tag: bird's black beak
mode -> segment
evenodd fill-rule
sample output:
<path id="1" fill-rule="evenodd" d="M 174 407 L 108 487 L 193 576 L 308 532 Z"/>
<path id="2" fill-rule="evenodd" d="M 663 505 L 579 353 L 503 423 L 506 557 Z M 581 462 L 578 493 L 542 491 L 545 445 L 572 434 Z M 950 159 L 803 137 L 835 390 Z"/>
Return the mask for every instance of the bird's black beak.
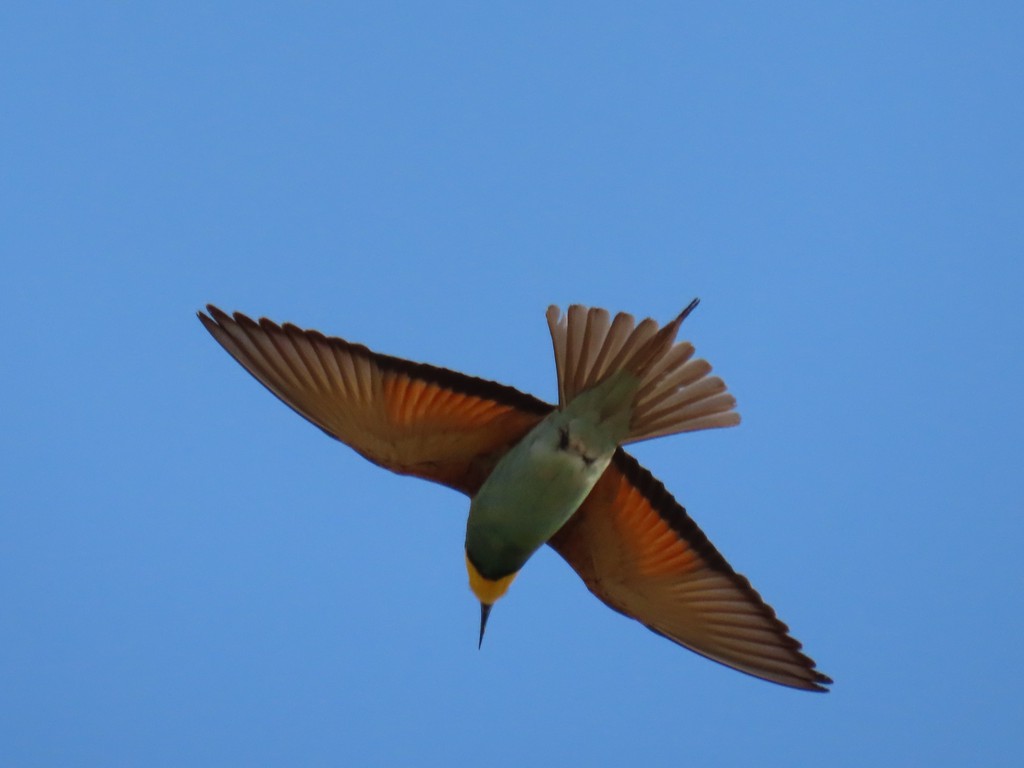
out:
<path id="1" fill-rule="evenodd" d="M 491 610 L 494 604 L 490 604 L 481 602 L 481 614 L 480 631 L 478 645 L 478 649 L 482 646 L 482 642 L 484 635 L 486 624 Z"/>

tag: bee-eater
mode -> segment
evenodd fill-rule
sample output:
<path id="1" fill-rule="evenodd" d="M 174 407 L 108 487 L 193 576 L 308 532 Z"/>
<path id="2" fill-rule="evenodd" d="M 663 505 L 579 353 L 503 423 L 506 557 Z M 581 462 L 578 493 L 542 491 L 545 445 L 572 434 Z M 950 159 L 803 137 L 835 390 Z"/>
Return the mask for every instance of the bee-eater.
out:
<path id="1" fill-rule="evenodd" d="M 675 341 L 679 326 L 696 305 L 696 300 L 663 328 L 649 318 L 637 324 L 631 315 L 572 305 L 565 316 L 553 305 L 547 312 L 558 377 L 557 407 L 507 386 L 437 367 L 383 355 L 356 344 L 291 325 L 228 314 L 211 305 L 198 318 L 218 342 L 261 383 L 301 416 L 371 461 L 390 470 L 444 484 L 471 497 L 464 548 L 469 584 L 481 607 L 480 644 L 489 612 L 533 553 L 547 542 L 575 569 L 590 590 L 608 606 L 696 653 L 751 675 L 791 687 L 824 692 L 830 683 L 744 577 L 735 572 L 664 486 L 622 448 L 624 444 L 672 434 L 739 424 L 735 401 L 704 359 L 695 358 L 692 343 Z"/>

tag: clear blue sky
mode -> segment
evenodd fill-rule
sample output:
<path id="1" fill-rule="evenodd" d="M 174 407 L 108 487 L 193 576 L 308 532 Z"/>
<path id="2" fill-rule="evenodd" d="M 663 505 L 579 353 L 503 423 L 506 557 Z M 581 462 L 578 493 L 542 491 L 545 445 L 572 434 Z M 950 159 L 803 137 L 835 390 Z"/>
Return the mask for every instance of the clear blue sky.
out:
<path id="1" fill-rule="evenodd" d="M 163 4 L 11 4 L 0 11 L 0 308 L 5 326 L 0 418 L 0 761 L 4 766 L 451 765 L 733 766 L 1010 765 L 1024 752 L 1021 647 L 1024 289 L 1024 12 L 1020 3 L 810 3 L 581 3 Z M 467 500 L 449 490 L 385 473 L 309 426 L 259 387 L 203 331 L 194 314 L 206 302 L 334 333 L 381 351 L 463 370 L 552 399 L 555 380 L 543 309 L 576 301 L 666 319 L 697 295 L 703 303 L 683 329 L 736 393 L 745 422 L 737 429 L 658 440 L 635 449 L 740 572 L 746 573 L 836 684 L 828 696 L 789 691 L 711 664 L 605 609 L 552 551 L 536 556 L 492 616 L 482 652 L 462 555 Z"/>

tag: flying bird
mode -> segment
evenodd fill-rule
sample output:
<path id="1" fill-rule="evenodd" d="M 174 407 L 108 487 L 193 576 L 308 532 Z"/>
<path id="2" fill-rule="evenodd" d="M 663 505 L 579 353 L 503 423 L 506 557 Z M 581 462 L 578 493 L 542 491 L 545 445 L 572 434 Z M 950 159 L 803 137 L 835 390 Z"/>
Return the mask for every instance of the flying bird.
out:
<path id="1" fill-rule="evenodd" d="M 684 432 L 737 425 L 735 400 L 688 341 L 675 341 L 680 325 L 697 304 L 696 300 L 664 327 L 649 318 L 638 323 L 628 314 L 574 305 L 564 314 L 554 305 L 547 312 L 558 378 L 558 406 L 501 384 L 438 367 L 376 353 L 366 347 L 300 327 L 224 312 L 212 305 L 197 315 L 209 333 L 256 379 L 301 416 L 380 467 L 446 485 L 471 497 L 464 548 L 469 585 L 481 605 L 480 644 L 490 611 L 534 552 L 546 543 L 556 550 L 603 603 L 696 653 L 753 676 L 794 688 L 823 692 L 830 683 L 744 576 L 736 573 L 664 486 L 623 449 L 624 444 Z"/>

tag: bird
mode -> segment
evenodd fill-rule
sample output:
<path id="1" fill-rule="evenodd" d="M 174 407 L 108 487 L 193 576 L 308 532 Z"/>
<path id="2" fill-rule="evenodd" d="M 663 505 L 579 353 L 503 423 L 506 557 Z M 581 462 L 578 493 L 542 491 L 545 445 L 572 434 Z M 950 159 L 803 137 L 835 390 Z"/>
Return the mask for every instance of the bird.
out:
<path id="1" fill-rule="evenodd" d="M 575 570 L 589 590 L 609 607 L 691 651 L 749 675 L 792 688 L 825 693 L 831 683 L 745 577 L 735 571 L 666 488 L 622 446 L 689 431 L 735 426 L 740 421 L 734 397 L 689 341 L 675 341 L 681 324 L 699 303 L 697 298 L 667 324 L 579 304 L 549 307 L 546 314 L 556 365 L 559 401 L 554 405 L 509 386 L 440 367 L 378 353 L 358 344 L 286 323 L 227 313 L 211 304 L 197 316 L 211 336 L 262 385 L 309 422 L 382 468 L 445 485 L 470 497 L 464 555 L 469 585 L 480 606 L 479 647 L 492 609 L 536 550 L 548 544 Z"/>

